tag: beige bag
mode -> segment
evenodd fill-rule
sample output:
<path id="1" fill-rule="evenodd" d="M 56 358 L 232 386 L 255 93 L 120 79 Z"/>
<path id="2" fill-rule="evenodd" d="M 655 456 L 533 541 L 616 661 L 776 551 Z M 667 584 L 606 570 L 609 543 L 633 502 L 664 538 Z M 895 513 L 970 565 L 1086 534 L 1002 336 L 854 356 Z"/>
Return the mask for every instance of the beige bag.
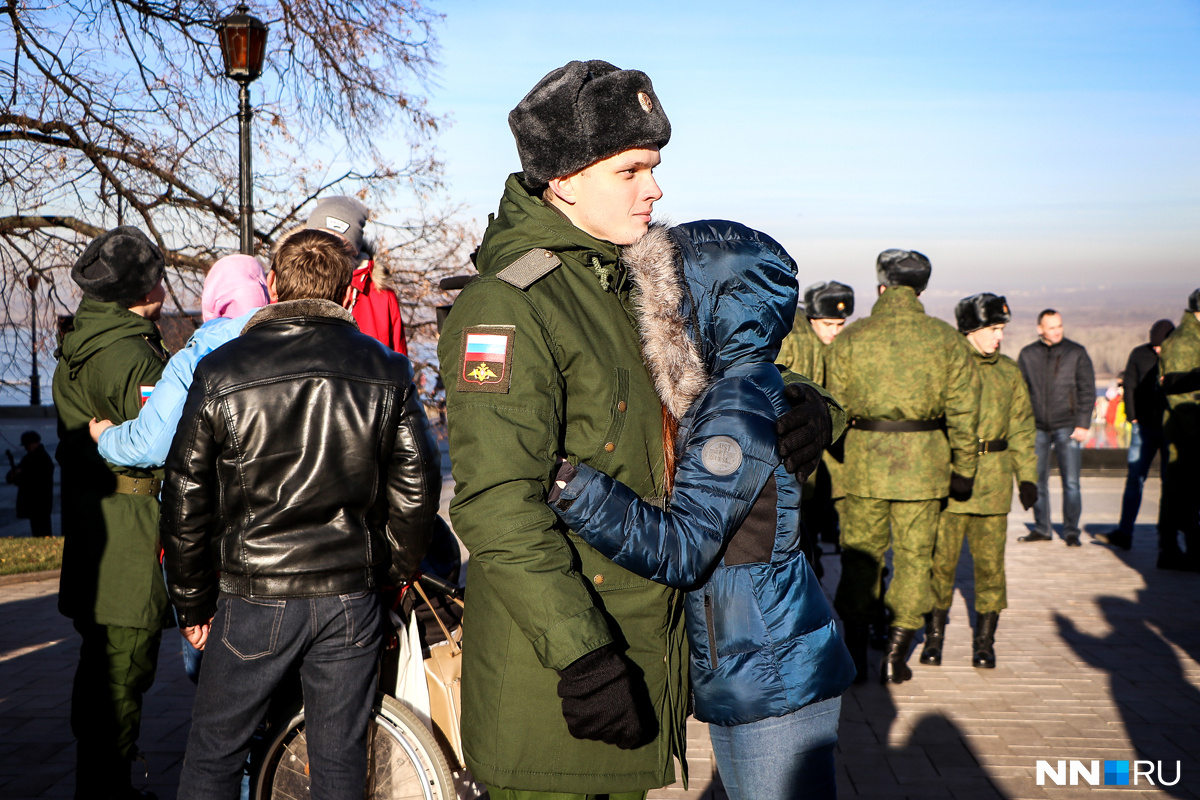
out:
<path id="1" fill-rule="evenodd" d="M 460 766 L 464 765 L 460 727 L 461 703 L 462 630 L 461 626 L 451 632 L 442 620 L 418 581 L 414 581 L 412 586 L 431 610 L 447 641 L 429 646 L 429 656 L 424 662 L 428 691 L 430 715 L 435 725 L 446 738 L 451 746 Z M 463 601 L 451 597 L 454 602 L 463 607 Z"/>

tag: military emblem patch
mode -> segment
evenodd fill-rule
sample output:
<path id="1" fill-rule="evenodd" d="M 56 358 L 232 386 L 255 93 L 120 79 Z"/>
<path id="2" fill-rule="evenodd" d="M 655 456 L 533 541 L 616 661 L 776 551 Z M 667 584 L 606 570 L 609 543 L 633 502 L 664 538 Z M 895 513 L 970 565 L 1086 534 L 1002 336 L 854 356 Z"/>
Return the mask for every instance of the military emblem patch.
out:
<path id="1" fill-rule="evenodd" d="M 507 393 L 510 385 L 515 326 L 477 326 L 463 329 L 462 364 L 457 387 L 457 391 Z"/>
<path id="2" fill-rule="evenodd" d="M 653 104 L 651 99 L 647 93 L 643 91 L 639 91 L 637 96 L 640 105 L 646 113 L 650 113 L 653 109 Z"/>
<path id="3" fill-rule="evenodd" d="M 144 406 L 149 399 L 153 391 L 154 387 L 153 385 L 140 385 L 139 387 L 140 405 Z"/>
<path id="4" fill-rule="evenodd" d="M 711 473 L 718 476 L 730 475 L 740 468 L 742 461 L 742 451 L 737 441 L 730 436 L 716 436 L 706 442 L 701 451 L 701 458 L 703 466 Z"/>

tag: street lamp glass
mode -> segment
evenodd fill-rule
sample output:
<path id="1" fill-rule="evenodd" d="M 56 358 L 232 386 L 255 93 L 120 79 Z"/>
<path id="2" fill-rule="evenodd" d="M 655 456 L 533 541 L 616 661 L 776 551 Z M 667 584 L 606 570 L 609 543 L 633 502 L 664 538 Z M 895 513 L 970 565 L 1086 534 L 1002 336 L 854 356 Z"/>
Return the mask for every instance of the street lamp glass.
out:
<path id="1" fill-rule="evenodd" d="M 233 14 L 221 20 L 218 28 L 219 40 L 225 67 L 225 75 L 242 83 L 250 83 L 261 75 L 263 66 L 268 29 L 266 25 L 258 19 L 248 14 L 248 7 L 244 4 L 239 4 Z"/>

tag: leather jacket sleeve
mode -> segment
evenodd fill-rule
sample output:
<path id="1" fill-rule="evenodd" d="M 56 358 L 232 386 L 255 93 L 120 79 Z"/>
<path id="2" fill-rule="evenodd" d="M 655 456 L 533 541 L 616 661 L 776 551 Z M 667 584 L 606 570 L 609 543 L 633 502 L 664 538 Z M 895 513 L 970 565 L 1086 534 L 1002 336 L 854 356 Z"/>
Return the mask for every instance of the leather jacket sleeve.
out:
<path id="1" fill-rule="evenodd" d="M 167 461 L 161 501 L 160 532 L 170 599 L 177 612 L 180 626 L 185 627 L 208 622 L 215 613 L 219 582 L 209 552 L 210 529 L 217 513 L 217 462 L 218 448 L 210 422 L 205 413 L 206 400 L 204 380 L 196 380 L 189 390 Z"/>
<path id="2" fill-rule="evenodd" d="M 387 536 L 391 557 L 389 580 L 397 584 L 411 577 L 428 549 L 440 502 L 441 480 L 440 451 L 417 393 L 411 385 L 407 391 L 399 421 L 392 456 L 389 464 L 387 486 L 389 513 Z"/>

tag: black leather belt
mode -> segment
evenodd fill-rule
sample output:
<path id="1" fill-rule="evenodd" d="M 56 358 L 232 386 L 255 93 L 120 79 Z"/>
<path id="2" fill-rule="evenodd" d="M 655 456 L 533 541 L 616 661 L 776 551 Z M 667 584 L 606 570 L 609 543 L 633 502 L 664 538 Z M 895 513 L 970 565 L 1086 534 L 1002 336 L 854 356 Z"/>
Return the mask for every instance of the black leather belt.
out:
<path id="1" fill-rule="evenodd" d="M 1006 439 L 988 440 L 979 439 L 978 442 L 978 454 L 985 454 L 1003 451 L 1008 449 L 1008 443 Z"/>
<path id="2" fill-rule="evenodd" d="M 849 423 L 850 427 L 860 430 L 878 432 L 919 432 L 945 429 L 945 417 L 940 417 L 935 419 L 917 420 L 874 420 L 858 418 L 852 418 Z"/>

